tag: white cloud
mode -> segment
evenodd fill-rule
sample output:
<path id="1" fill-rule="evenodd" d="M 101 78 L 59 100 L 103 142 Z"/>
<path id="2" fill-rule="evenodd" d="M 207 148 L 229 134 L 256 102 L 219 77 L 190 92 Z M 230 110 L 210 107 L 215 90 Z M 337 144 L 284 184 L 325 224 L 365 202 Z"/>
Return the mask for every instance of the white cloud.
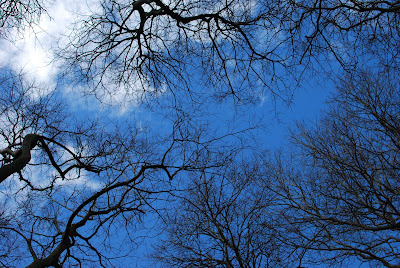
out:
<path id="1" fill-rule="evenodd" d="M 68 37 L 73 27 L 82 17 L 94 13 L 99 13 L 101 9 L 100 4 L 100 0 L 89 0 L 85 1 L 77 0 L 56 0 L 52 5 L 47 8 L 48 14 L 43 14 L 38 24 L 32 28 L 28 28 L 23 32 L 15 43 L 11 43 L 4 40 L 0 40 L 0 66 L 7 66 L 19 73 L 21 69 L 26 73 L 26 79 L 35 81 L 39 84 L 41 89 L 48 88 L 48 90 L 55 88 L 58 75 L 61 69 L 54 60 L 55 56 L 52 50 L 57 47 L 63 47 L 68 41 Z M 130 78 L 131 84 L 128 86 L 115 84 L 113 73 L 107 74 L 102 77 L 102 81 L 106 86 L 108 92 L 98 89 L 97 94 L 101 103 L 118 106 L 122 115 L 133 106 L 137 105 L 145 90 L 152 93 L 157 92 L 161 94 L 165 92 L 165 87 L 162 90 L 153 88 L 148 84 L 142 84 L 139 78 L 133 74 Z M 178 29 L 174 29 L 165 31 L 165 24 L 171 23 L 161 16 L 158 26 L 154 30 L 157 35 L 161 36 L 165 36 L 164 40 L 171 40 L 171 46 L 178 35 Z M 257 10 L 257 6 L 256 1 L 252 0 L 234 1 L 232 8 L 234 11 L 235 15 L 241 14 L 245 11 L 251 14 Z M 205 8 L 208 8 L 210 12 L 221 9 L 221 5 L 225 3 L 224 1 L 217 1 L 210 5 L 205 7 L 200 5 L 195 9 L 190 11 L 193 13 L 200 12 Z M 198 35 L 194 34 L 188 37 L 196 41 L 208 43 L 212 41 L 205 30 Z M 164 44 L 155 40 L 154 49 L 164 50 Z M 77 93 L 74 97 L 82 96 L 82 88 L 71 90 Z M 135 25 L 139 22 L 134 19 L 128 22 Z M 196 22 L 191 25 L 187 25 L 187 27 L 197 27 Z M 215 36 L 218 40 L 222 36 Z M 45 91 L 40 94 L 45 94 L 49 91 Z"/>
<path id="2" fill-rule="evenodd" d="M 9 68 L 17 72 L 24 71 L 26 80 L 32 80 L 48 88 L 54 88 L 56 83 L 56 78 L 60 68 L 55 63 L 53 49 L 64 42 L 66 36 L 72 27 L 71 26 L 78 20 L 79 16 L 90 12 L 90 8 L 95 8 L 98 1 L 86 2 L 85 1 L 73 0 L 63 1 L 59 0 L 47 8 L 48 14 L 43 14 L 38 23 L 31 28 L 27 27 L 23 32 L 17 35 L 14 30 L 15 42 L 12 43 L 5 40 L 0 40 L 0 66 Z"/>
<path id="3" fill-rule="evenodd" d="M 68 37 L 73 29 L 79 26 L 75 24 L 84 18 L 84 17 L 94 13 L 99 13 L 101 10 L 100 0 L 89 0 L 85 1 L 77 0 L 56 0 L 52 5 L 46 8 L 48 14 L 43 14 L 38 23 L 31 28 L 28 27 L 21 33 L 14 32 L 15 42 L 12 43 L 5 40 L 0 40 L 0 67 L 7 67 L 18 73 L 22 71 L 27 81 L 35 81 L 42 92 L 32 92 L 33 98 L 48 93 L 56 87 L 57 76 L 61 70 L 60 62 L 55 61 L 54 49 L 63 47 L 69 42 Z M 73 88 L 66 86 L 65 91 L 66 96 L 73 94 L 75 100 L 69 99 L 74 106 L 77 102 L 81 104 L 85 102 L 90 104 L 89 110 L 101 108 L 102 104 L 107 105 L 118 106 L 118 114 L 123 114 L 129 110 L 132 106 L 136 106 L 143 93 L 143 86 L 148 91 L 156 90 L 147 85 L 143 85 L 137 77 L 132 78 L 133 83 L 128 88 L 124 85 L 117 86 L 112 82 L 114 78 L 106 73 L 102 80 L 109 92 L 104 91 L 97 89 L 96 95 L 100 98 L 93 103 L 93 97 L 89 101 L 84 95 L 85 90 L 82 86 Z M 82 106 L 81 108 L 85 109 L 89 107 Z M 138 23 L 137 20 L 132 23 Z"/>

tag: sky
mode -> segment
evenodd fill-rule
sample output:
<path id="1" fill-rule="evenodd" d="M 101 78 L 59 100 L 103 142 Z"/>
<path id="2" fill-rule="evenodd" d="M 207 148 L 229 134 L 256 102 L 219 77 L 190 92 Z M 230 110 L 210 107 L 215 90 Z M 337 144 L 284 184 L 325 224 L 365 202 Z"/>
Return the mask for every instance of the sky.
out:
<path id="1" fill-rule="evenodd" d="M 58 46 L 66 44 L 68 35 L 78 19 L 77 14 L 82 15 L 88 14 L 99 9 L 99 1 L 95 0 L 80 1 L 76 0 L 58 0 L 48 7 L 48 15 L 44 14 L 37 25 L 32 28 L 27 28 L 16 37 L 16 41 L 12 43 L 5 40 L 0 40 L 0 66 L 10 68 L 18 73 L 22 70 L 26 79 L 35 81 L 50 91 L 57 86 L 57 77 L 61 70 L 58 62 L 54 61 L 55 56 L 52 50 Z M 322 88 L 317 83 L 296 91 L 290 108 L 285 106 L 278 107 L 279 113 L 279 120 L 274 120 L 275 114 L 268 102 L 259 105 L 258 110 L 273 121 L 268 132 L 268 138 L 265 142 L 275 145 L 280 143 L 285 135 L 287 126 L 292 124 L 293 120 L 314 120 L 323 106 L 324 101 L 332 88 L 326 87 Z M 90 112 L 94 112 L 103 108 L 97 99 L 92 97 L 82 97 L 82 88 L 65 86 L 64 91 L 65 97 L 71 101 L 72 109 L 84 109 Z M 124 89 L 120 88 L 112 94 L 112 98 L 107 95 L 106 103 L 114 105 L 118 108 L 117 116 L 133 110 L 136 105 L 134 100 L 127 104 Z"/>
<path id="2" fill-rule="evenodd" d="M 47 8 L 48 14 L 43 14 L 39 22 L 32 28 L 25 28 L 23 32 L 17 35 L 13 43 L 0 39 L 0 67 L 6 66 L 17 72 L 23 71 L 27 80 L 33 80 L 49 90 L 55 88 L 57 84 L 57 78 L 61 70 L 60 63 L 54 60 L 55 56 L 53 50 L 58 46 L 62 47 L 68 42 L 67 39 L 79 17 L 100 10 L 99 0 L 87 0 L 83 1 L 75 0 L 57 0 L 52 4 L 48 4 Z M 296 92 L 293 104 L 288 110 L 283 106 L 281 110 L 285 115 L 279 118 L 282 122 L 300 119 L 310 116 L 312 117 L 320 110 L 324 98 L 326 98 L 328 89 L 315 84 Z M 101 105 L 94 99 L 79 98 L 83 103 L 76 102 L 76 97 L 82 90 L 79 88 L 65 87 L 64 91 L 67 98 L 72 96 L 73 100 L 72 105 L 83 107 L 90 110 L 99 109 Z M 119 106 L 121 115 L 133 107 L 126 107 L 126 96 L 122 87 L 114 91 L 112 96 L 104 96 L 103 101 L 107 103 Z M 270 111 L 267 102 L 262 109 Z M 135 100 L 133 100 L 127 105 L 136 106 Z M 279 132 L 277 129 L 272 132 Z M 124 103 L 123 107 L 120 106 Z"/>
<path id="3" fill-rule="evenodd" d="M 48 15 L 44 14 L 38 24 L 32 29 L 28 28 L 16 37 L 16 41 L 12 43 L 5 40 L 0 40 L 0 66 L 9 68 L 18 73 L 22 70 L 26 81 L 35 81 L 47 89 L 43 94 L 48 94 L 53 88 L 57 87 L 57 78 L 61 70 L 61 66 L 59 66 L 52 49 L 60 45 L 66 44 L 69 33 L 77 19 L 76 14 L 88 14 L 99 9 L 99 2 L 95 0 L 82 1 L 78 0 L 58 0 L 48 7 Z M 277 119 L 271 104 L 267 102 L 261 103 L 254 107 L 254 112 L 264 116 L 268 126 L 265 132 L 259 134 L 265 147 L 274 148 L 285 145 L 288 129 L 296 121 L 306 121 L 315 122 L 324 106 L 324 102 L 334 87 L 328 83 L 322 87 L 321 85 L 309 83 L 307 87 L 295 92 L 292 103 L 289 107 L 284 106 L 278 107 L 279 111 Z M 82 89 L 78 87 L 73 88 L 66 86 L 63 90 L 63 94 L 69 101 L 73 112 L 89 116 L 90 114 L 103 113 L 109 111 L 97 99 L 92 96 L 85 97 L 80 93 Z M 113 98 L 105 100 L 118 109 L 110 114 L 115 118 L 127 116 L 131 112 L 141 116 L 152 117 L 141 112 L 135 102 L 126 102 L 122 87 L 113 93 Z M 120 103 L 124 103 L 121 108 Z"/>
<path id="4" fill-rule="evenodd" d="M 30 97 L 37 99 L 44 95 L 50 94 L 55 88 L 67 102 L 69 111 L 83 120 L 95 116 L 100 117 L 104 116 L 108 122 L 118 121 L 123 123 L 125 119 L 131 119 L 140 130 L 150 123 L 152 129 L 157 129 L 161 133 L 171 134 L 172 124 L 175 117 L 166 118 L 166 111 L 149 110 L 139 104 L 139 95 L 135 95 L 136 91 L 127 97 L 126 90 L 122 85 L 116 88 L 112 87 L 111 94 L 85 95 L 86 88 L 84 84 L 72 83 L 58 83 L 60 75 L 64 69 L 61 62 L 56 59 L 54 49 L 65 46 L 74 27 L 79 27 L 78 21 L 83 16 L 101 11 L 99 0 L 56 0 L 47 2 L 47 13 L 42 15 L 38 23 L 19 32 L 12 33 L 14 42 L 0 39 L 0 68 L 10 69 L 17 73 L 23 72 L 23 79 L 28 83 L 34 81 L 41 90 L 36 92 Z M 308 77 L 306 81 L 301 81 L 303 86 L 295 91 L 290 105 L 278 102 L 276 107 L 267 94 L 261 96 L 259 103 L 243 107 L 240 116 L 236 116 L 234 108 L 230 106 L 233 101 L 227 101 L 221 105 L 214 102 L 197 104 L 199 109 L 203 112 L 213 116 L 193 119 L 203 120 L 211 125 L 210 129 L 204 126 L 205 131 L 214 130 L 220 135 L 228 131 L 228 127 L 238 130 L 249 125 L 247 121 L 256 120 L 261 117 L 264 127 L 253 131 L 261 148 L 271 150 L 288 146 L 289 129 L 295 126 L 295 122 L 303 121 L 310 124 L 316 123 L 321 113 L 328 106 L 324 103 L 335 90 L 333 82 L 316 77 Z M 85 175 L 74 181 L 63 181 L 58 183 L 78 188 L 85 186 L 96 193 L 112 176 L 96 176 Z M 146 259 L 140 258 L 150 250 L 151 240 L 145 239 L 137 253 L 138 258 L 134 260 L 127 260 L 136 263 L 138 267 L 147 267 Z M 280 30 L 273 25 L 268 32 L 262 32 L 267 43 L 271 34 L 277 36 L 277 43 L 281 41 Z M 32 182 L 40 182 L 42 173 L 36 173 L 33 167 L 29 167 L 27 173 Z M 12 191 L 20 193 L 15 199 L 26 197 L 20 189 L 23 183 L 17 180 Z M 137 231 L 138 236 L 157 236 L 150 230 L 154 223 L 149 221 L 149 229 L 141 234 L 141 230 Z M 211 43 L 209 38 L 194 34 L 192 38 Z M 169 93 L 165 85 L 160 92 L 161 98 Z M 238 61 L 234 61 L 226 67 L 233 69 Z M 328 63 L 328 68 L 335 69 L 335 63 Z M 218 144 L 218 149 L 225 149 L 224 144 Z M 204 93 L 208 88 L 201 88 L 197 91 Z M 66 144 L 68 148 L 74 152 L 73 145 Z M 250 10 L 255 7 L 251 5 L 257 1 L 250 1 Z M 5 147 L 0 139 L 0 149 Z M 5 186 L 0 185 L 0 195 L 2 190 Z M 65 218 L 70 215 L 61 213 Z M 229 120 L 236 117 L 237 121 Z M 146 220 L 153 219 L 150 215 Z M 248 155 L 239 155 L 244 158 Z M 112 78 L 106 76 L 105 80 Z M 134 19 L 132 23 L 138 23 Z"/>
<path id="5" fill-rule="evenodd" d="M 55 82 L 55 78 L 59 70 L 53 62 L 54 56 L 52 50 L 62 39 L 63 34 L 68 34 L 68 29 L 76 19 L 75 10 L 87 10 L 85 2 L 73 1 L 56 1 L 54 5 L 50 5 L 48 11 L 48 15 L 44 14 L 41 16 L 40 20 L 33 28 L 27 27 L 22 32 L 17 35 L 15 28 L 13 34 L 16 41 L 13 43 L 1 39 L 0 60 L 1 67 L 7 65 L 17 72 L 22 70 L 27 73 L 28 79 L 35 79 L 40 83 L 44 83 L 54 87 Z"/>

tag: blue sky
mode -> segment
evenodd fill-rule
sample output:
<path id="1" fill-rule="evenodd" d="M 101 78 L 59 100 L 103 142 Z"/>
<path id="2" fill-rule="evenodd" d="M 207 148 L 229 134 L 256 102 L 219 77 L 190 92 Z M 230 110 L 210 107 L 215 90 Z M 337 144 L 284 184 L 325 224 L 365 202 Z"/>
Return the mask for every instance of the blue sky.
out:
<path id="1" fill-rule="evenodd" d="M 72 0 L 63 1 L 59 0 L 47 9 L 50 17 L 44 15 L 38 25 L 33 28 L 28 28 L 19 35 L 16 42 L 12 43 L 4 40 L 0 40 L 0 67 L 7 67 L 18 73 L 22 70 L 26 81 L 35 81 L 44 90 L 32 98 L 39 98 L 39 94 L 49 94 L 54 88 L 58 88 L 63 96 L 67 101 L 72 113 L 82 118 L 96 116 L 100 117 L 107 115 L 106 121 L 133 119 L 140 126 L 151 125 L 152 128 L 161 128 L 160 133 L 170 131 L 170 129 L 161 129 L 170 127 L 171 122 L 161 116 L 156 109 L 149 111 L 139 105 L 134 95 L 129 99 L 125 96 L 123 87 L 115 89 L 112 95 L 102 95 L 103 97 L 86 96 L 81 92 L 85 90 L 85 85 L 71 84 L 56 85 L 62 68 L 57 61 L 54 61 L 55 56 L 52 49 L 67 43 L 66 39 L 73 24 L 77 18 L 74 14 L 78 12 L 82 14 L 95 11 L 99 8 L 97 0 L 86 1 Z M 266 128 L 258 130 L 254 133 L 263 149 L 271 149 L 281 146 L 285 146 L 288 129 L 294 122 L 303 120 L 312 122 L 316 121 L 327 97 L 335 88 L 331 82 L 320 82 L 308 81 L 303 88 L 300 88 L 295 92 L 290 106 L 279 102 L 275 108 L 272 100 L 267 97 L 264 102 L 251 106 L 246 106 L 240 111 L 243 116 L 238 118 L 232 109 L 229 101 L 220 107 L 211 107 L 208 112 L 213 113 L 214 117 L 208 119 L 219 132 L 223 134 L 227 126 L 240 130 L 245 127 L 256 118 L 262 118 Z M 231 121 L 232 117 L 238 121 Z M 224 127 L 218 129 L 219 125 Z"/>
<path id="2" fill-rule="evenodd" d="M 48 16 L 43 14 L 38 24 L 31 28 L 27 28 L 16 36 L 16 41 L 12 43 L 5 40 L 0 40 L 0 66 L 10 68 L 16 72 L 24 71 L 26 80 L 32 80 L 46 88 L 50 91 L 57 86 L 57 79 L 62 68 L 59 62 L 54 61 L 55 56 L 53 50 L 58 46 L 63 46 L 68 42 L 67 38 L 74 24 L 78 18 L 77 14 L 82 15 L 98 11 L 100 7 L 97 0 L 90 0 L 83 1 L 73 0 L 61 1 L 59 0 L 48 6 Z M 295 92 L 291 107 L 287 108 L 278 104 L 278 112 L 283 112 L 278 118 L 285 124 L 274 124 L 273 136 L 281 136 L 281 134 L 292 119 L 301 120 L 307 117 L 313 117 L 320 109 L 327 92 L 331 90 L 331 86 L 323 88 L 315 83 L 308 83 L 301 89 Z M 71 104 L 74 109 L 83 109 L 92 112 L 103 108 L 110 104 L 116 116 L 123 115 L 129 111 L 134 111 L 137 105 L 134 94 L 128 101 L 123 88 L 113 88 L 113 95 L 104 94 L 100 99 L 103 103 L 103 105 L 91 97 L 87 98 L 79 96 L 84 88 L 80 88 L 75 85 L 73 87 L 63 84 L 63 91 L 67 98 L 71 100 Z M 273 104 L 269 103 L 267 99 L 260 107 L 256 108 L 268 117 L 274 112 Z"/>

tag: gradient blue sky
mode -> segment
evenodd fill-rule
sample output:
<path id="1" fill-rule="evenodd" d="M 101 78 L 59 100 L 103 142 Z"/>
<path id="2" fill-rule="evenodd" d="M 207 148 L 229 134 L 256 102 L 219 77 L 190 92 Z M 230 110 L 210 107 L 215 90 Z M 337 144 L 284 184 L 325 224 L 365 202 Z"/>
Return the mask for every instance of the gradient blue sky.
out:
<path id="1" fill-rule="evenodd" d="M 94 0 L 88 1 L 70 0 L 64 1 L 58 0 L 48 9 L 50 17 L 43 16 L 39 24 L 32 29 L 27 29 L 14 44 L 0 39 L 0 67 L 7 67 L 16 72 L 22 70 L 25 74 L 26 81 L 34 80 L 48 90 L 40 94 L 46 94 L 56 87 L 57 78 L 61 67 L 51 60 L 55 59 L 52 48 L 65 42 L 64 35 L 68 35 L 69 28 L 76 18 L 73 14 L 78 11 L 83 13 L 98 9 L 98 1 Z M 278 104 L 277 111 L 269 99 L 264 103 L 249 107 L 249 119 L 254 114 L 264 118 L 263 122 L 267 127 L 259 131 L 255 134 L 262 139 L 258 142 L 268 149 L 284 146 L 288 132 L 288 127 L 293 126 L 295 121 L 302 121 L 315 122 L 324 106 L 324 102 L 330 93 L 334 91 L 334 85 L 328 82 L 323 85 L 311 81 L 303 88 L 298 89 L 295 93 L 290 107 Z M 160 118 L 156 114 L 152 115 L 138 108 L 134 99 L 126 101 L 122 88 L 116 89 L 112 98 L 103 100 L 107 105 L 103 105 L 93 96 L 85 97 L 79 94 L 80 88 L 73 88 L 63 84 L 62 93 L 71 106 L 71 111 L 82 116 L 88 116 L 106 114 L 110 116 L 110 120 L 128 117 L 138 118 L 144 122 L 149 122 L 163 126 L 163 122 L 159 122 Z M 220 116 L 232 116 L 228 111 L 223 111 Z"/>

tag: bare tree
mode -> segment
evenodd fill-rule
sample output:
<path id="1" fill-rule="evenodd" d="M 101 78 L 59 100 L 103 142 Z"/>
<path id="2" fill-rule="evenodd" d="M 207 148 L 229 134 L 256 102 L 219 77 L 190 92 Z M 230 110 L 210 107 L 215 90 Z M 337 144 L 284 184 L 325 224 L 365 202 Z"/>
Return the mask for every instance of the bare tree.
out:
<path id="1" fill-rule="evenodd" d="M 276 205 L 275 194 L 261 187 L 261 180 L 265 172 L 259 157 L 250 158 L 240 163 L 236 160 L 225 166 L 204 172 L 193 179 L 188 190 L 183 193 L 178 202 L 168 214 L 165 227 L 168 235 L 163 244 L 161 244 L 153 257 L 159 261 L 164 267 L 291 267 L 290 252 L 286 251 L 277 237 L 277 218 L 272 213 Z"/>
<path id="2" fill-rule="evenodd" d="M 291 1 L 281 0 L 274 3 L 277 9 L 276 16 L 280 18 L 280 26 L 287 38 L 286 42 L 293 43 L 294 55 L 300 62 L 316 69 L 321 76 L 321 70 L 335 71 L 337 64 L 332 64 L 338 62 L 346 71 L 362 66 L 372 60 L 381 64 L 398 66 L 398 46 L 394 45 L 398 42 L 399 32 L 399 18 L 400 4 L 398 0 L 388 1 L 360 1 L 356 0 L 344 1 L 339 0 L 329 1 L 314 0 L 300 1 Z M 262 1 L 267 5 L 273 5 L 271 1 Z"/>
<path id="3" fill-rule="evenodd" d="M 66 111 L 60 100 L 50 95 L 45 97 L 42 90 L 34 85 L 34 83 L 29 84 L 23 80 L 22 75 L 13 74 L 13 72 L 2 69 L 0 73 L 0 78 L 2 93 L 0 98 L 1 110 L 0 109 L 2 127 L 0 131 L 2 140 L 1 141 L 3 147 L 0 151 L 3 157 L 0 169 L 0 183 L 12 174 L 17 173 L 22 170 L 31 159 L 31 151 L 39 142 L 45 147 L 43 137 L 39 136 L 46 132 L 48 136 L 48 140 L 59 134 L 56 129 L 60 127 L 65 120 Z"/>
<path id="4" fill-rule="evenodd" d="M 263 13 L 269 12 L 253 1 L 242 0 L 236 1 L 210 1 L 206 0 L 186 1 L 115 1 L 102 1 L 102 9 L 96 14 L 84 19 L 71 37 L 71 44 L 64 50 L 60 51 L 60 56 L 68 60 L 74 71 L 79 70 L 81 75 L 98 90 L 106 91 L 114 84 L 127 86 L 127 94 L 140 94 L 143 98 L 153 94 L 158 94 L 166 89 L 171 91 L 177 99 L 189 92 L 189 97 L 196 100 L 202 96 L 207 87 L 207 96 L 213 95 L 220 99 L 232 95 L 239 101 L 258 101 L 266 88 L 275 93 L 286 94 L 286 90 L 279 93 L 279 89 L 289 90 L 284 80 L 280 80 L 283 69 L 277 74 L 278 66 L 289 66 L 287 54 L 281 48 L 279 33 L 272 22 L 266 22 L 271 17 Z"/>
<path id="5" fill-rule="evenodd" d="M 389 266 L 397 266 L 398 195 L 396 184 L 398 160 L 398 90 L 392 70 L 398 70 L 399 36 L 399 1 L 325 1 L 319 0 L 297 1 L 242 0 L 232 1 L 187 0 L 175 1 L 149 0 L 128 1 L 103 0 L 100 9 L 76 24 L 68 46 L 59 50 L 59 56 L 68 63 L 64 73 L 87 84 L 85 89 L 101 98 L 101 94 L 114 94 L 120 88 L 128 96 L 162 105 L 160 112 L 168 130 L 149 130 L 133 122 L 112 122 L 111 118 L 76 116 L 71 112 L 60 91 L 42 94 L 37 86 L 25 83 L 19 76 L 1 71 L 0 119 L 1 187 L 0 233 L 5 241 L 0 248 L 1 265 L 7 267 L 27 265 L 31 267 L 94 266 L 108 267 L 130 255 L 135 243 L 134 230 L 138 230 L 148 214 L 160 214 L 160 207 L 178 203 L 182 214 L 168 215 L 171 238 L 165 245 L 166 252 L 157 257 L 170 265 L 273 266 L 283 265 L 276 251 L 296 258 L 300 267 L 305 262 L 338 262 L 354 256 L 362 260 Z M 274 163 L 265 163 L 270 169 L 263 170 L 266 187 L 254 195 L 258 165 L 248 169 L 238 164 L 239 154 L 245 146 L 242 140 L 243 131 L 233 122 L 228 122 L 226 130 L 212 122 L 217 109 L 209 105 L 230 98 L 236 103 L 260 102 L 267 91 L 286 100 L 309 71 L 335 70 L 338 62 L 349 75 L 339 86 L 339 95 L 332 100 L 332 108 L 315 129 L 302 128 L 292 137 L 299 146 L 293 154 Z M 46 10 L 40 1 L 1 1 L 1 34 L 21 23 L 30 25 Z M 376 76 L 354 72 L 359 65 L 369 63 L 391 70 Z M 117 245 L 112 235 L 125 238 Z M 168 202 L 173 197 L 180 199 Z"/>
<path id="6" fill-rule="evenodd" d="M 7 37 L 12 29 L 20 29 L 27 26 L 31 27 L 35 23 L 39 21 L 41 15 L 46 12 L 45 5 L 45 1 L 39 0 L 2 0 L 0 3 L 0 37 L 2 38 Z"/>
<path id="7" fill-rule="evenodd" d="M 0 169 L 2 196 L 0 231 L 3 237 L 0 262 L 6 267 L 24 266 L 33 267 L 63 267 L 76 265 L 82 267 L 111 267 L 132 255 L 136 240 L 135 231 L 140 229 L 147 216 L 157 211 L 171 192 L 183 187 L 185 178 L 181 173 L 190 173 L 222 165 L 236 153 L 235 147 L 223 138 L 204 132 L 204 125 L 200 126 L 188 117 L 171 122 L 169 131 L 162 131 L 163 137 L 151 133 L 142 126 L 140 128 L 132 122 L 111 123 L 107 119 L 78 117 L 68 112 L 68 107 L 56 91 L 49 95 L 40 96 L 35 86 L 26 84 L 15 75 L 3 72 L 2 85 L 5 93 L 1 96 L 0 117 L 3 126 L 1 130 L 2 160 Z"/>
<path id="8" fill-rule="evenodd" d="M 356 258 L 373 266 L 399 267 L 399 230 L 400 216 L 398 208 L 400 200 L 398 181 L 399 176 L 400 128 L 400 120 L 399 113 L 400 103 L 397 97 L 400 92 L 397 74 L 386 70 L 375 75 L 370 72 L 359 72 L 344 78 L 338 85 L 338 93 L 331 99 L 330 107 L 315 126 L 300 125 L 292 136 L 296 149 L 290 154 L 284 154 L 270 169 L 271 180 L 265 186 L 274 185 L 286 209 L 282 209 L 282 214 L 287 221 L 287 228 L 282 230 L 282 239 L 292 246 L 299 248 L 304 254 L 304 262 L 338 263 Z"/>
<path id="9" fill-rule="evenodd" d="M 398 66 L 399 11 L 400 5 L 397 1 L 322 1 L 318 0 L 300 1 L 252 1 L 248 0 L 228 1 L 197 0 L 193 1 L 104 1 L 101 10 L 84 20 L 71 36 L 71 44 L 59 54 L 71 64 L 69 70 L 78 71 L 95 88 L 95 92 L 103 94 L 110 91 L 111 85 L 127 86 L 126 93 L 148 97 L 169 90 L 178 100 L 183 94 L 195 100 L 210 95 L 217 96 L 219 100 L 232 95 L 238 100 L 256 102 L 266 93 L 289 100 L 294 89 L 311 73 L 314 77 L 331 77 L 332 72 L 340 70 L 351 70 L 361 64 L 372 61 L 385 65 Z"/>

